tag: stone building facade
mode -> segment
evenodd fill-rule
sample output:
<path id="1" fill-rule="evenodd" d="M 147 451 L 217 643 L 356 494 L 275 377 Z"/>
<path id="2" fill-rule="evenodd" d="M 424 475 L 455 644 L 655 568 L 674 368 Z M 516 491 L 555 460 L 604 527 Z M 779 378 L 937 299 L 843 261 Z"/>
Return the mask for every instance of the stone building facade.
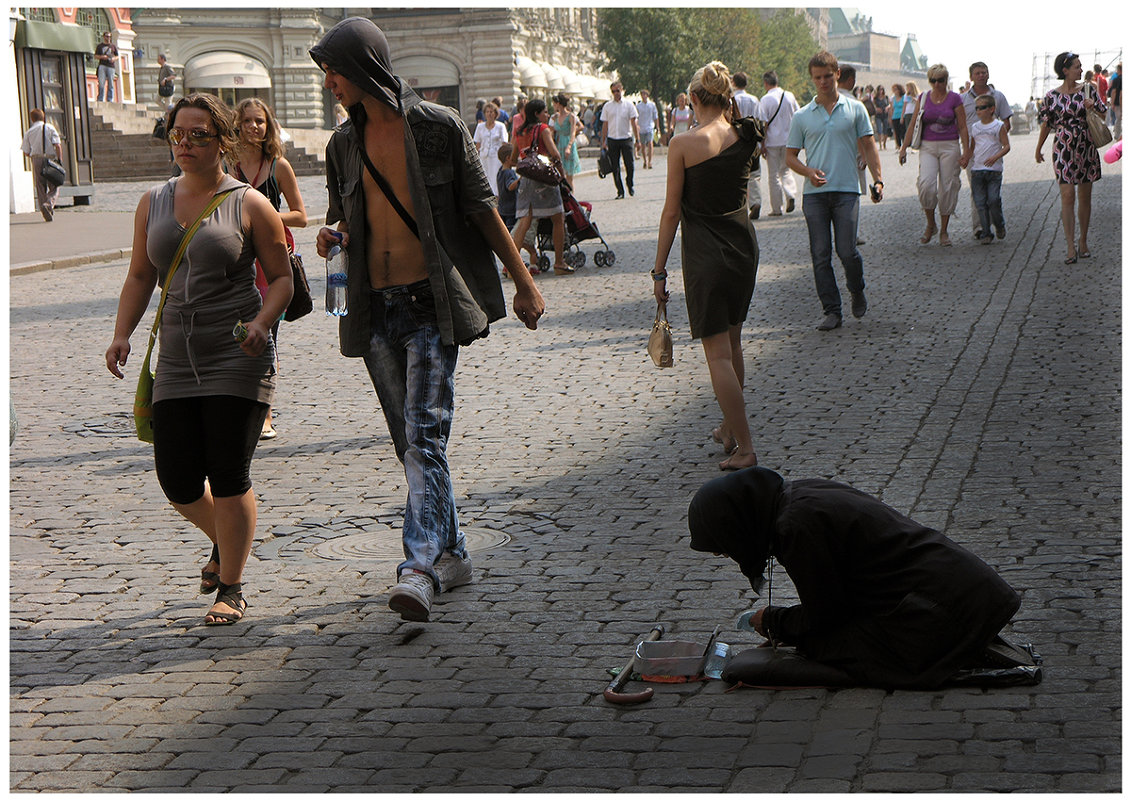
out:
<path id="1" fill-rule="evenodd" d="M 333 98 L 321 88 L 322 75 L 307 53 L 328 28 L 350 15 L 371 18 L 388 36 L 394 69 L 422 96 L 457 108 L 468 123 L 474 122 L 476 100 L 502 96 L 506 105 L 512 105 L 519 93 L 546 98 L 561 90 L 580 98 L 606 97 L 610 77 L 597 72 L 596 9 L 554 8 L 288 8 L 136 8 L 133 15 L 138 55 L 135 67 L 138 103 L 157 104 L 157 55 L 164 52 L 180 77 L 178 89 L 215 91 L 231 104 L 254 94 L 268 101 L 287 130 L 333 127 Z"/>

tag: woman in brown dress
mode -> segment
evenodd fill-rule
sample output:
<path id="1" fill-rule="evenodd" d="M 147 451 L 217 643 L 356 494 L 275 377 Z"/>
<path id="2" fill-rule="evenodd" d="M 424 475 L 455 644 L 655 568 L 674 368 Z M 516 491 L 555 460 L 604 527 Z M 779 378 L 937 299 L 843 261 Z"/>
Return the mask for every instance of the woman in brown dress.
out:
<path id="1" fill-rule="evenodd" d="M 723 423 L 711 433 L 729 455 L 719 469 L 736 470 L 757 464 L 743 398 L 744 366 L 740 334 L 754 290 L 759 252 L 756 236 L 747 213 L 747 180 L 763 135 L 761 124 L 751 118 L 738 119 L 732 96 L 730 71 L 716 60 L 696 72 L 687 91 L 699 125 L 674 136 L 669 143 L 667 188 L 664 209 L 661 216 L 653 278 L 656 299 L 668 300 L 665 267 L 678 226 L 682 230 L 681 257 L 691 336 L 702 341 L 715 394 L 723 414 Z"/>

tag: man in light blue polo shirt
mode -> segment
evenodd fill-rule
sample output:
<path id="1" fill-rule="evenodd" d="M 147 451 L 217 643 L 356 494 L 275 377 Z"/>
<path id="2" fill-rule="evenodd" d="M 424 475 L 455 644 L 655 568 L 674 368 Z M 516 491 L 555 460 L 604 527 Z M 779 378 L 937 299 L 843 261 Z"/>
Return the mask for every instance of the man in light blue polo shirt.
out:
<path id="1" fill-rule="evenodd" d="M 832 265 L 833 245 L 845 271 L 854 316 L 858 318 L 866 314 L 862 257 L 856 246 L 860 188 L 857 167 L 858 154 L 866 162 L 873 178 L 872 201 L 877 204 L 882 198 L 881 168 L 870 119 L 864 104 L 837 93 L 839 66 L 835 55 L 822 50 L 809 61 L 809 72 L 817 90 L 815 99 L 793 115 L 786 147 L 786 164 L 804 178 L 803 208 L 808 228 L 816 289 L 825 314 L 817 328 L 826 332 L 842 325 L 841 299 Z M 805 149 L 805 164 L 797 157 Z"/>

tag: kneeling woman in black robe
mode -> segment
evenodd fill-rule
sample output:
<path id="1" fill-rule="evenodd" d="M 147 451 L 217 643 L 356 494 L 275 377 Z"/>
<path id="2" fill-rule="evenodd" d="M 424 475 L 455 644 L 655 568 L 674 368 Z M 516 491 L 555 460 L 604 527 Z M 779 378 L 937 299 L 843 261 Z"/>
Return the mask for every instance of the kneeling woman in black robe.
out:
<path id="1" fill-rule="evenodd" d="M 838 667 L 865 686 L 930 689 L 977 661 L 985 648 L 1019 608 L 1021 598 L 984 562 L 939 532 L 916 523 L 871 496 L 843 484 L 817 479 L 788 482 L 769 469 L 752 468 L 710 481 L 699 490 L 689 506 L 691 548 L 734 558 L 757 594 L 769 556 L 777 558 L 794 583 L 801 603 L 788 608 L 768 606 L 752 619 L 755 629 L 776 643 L 793 646 L 810 659 Z"/>

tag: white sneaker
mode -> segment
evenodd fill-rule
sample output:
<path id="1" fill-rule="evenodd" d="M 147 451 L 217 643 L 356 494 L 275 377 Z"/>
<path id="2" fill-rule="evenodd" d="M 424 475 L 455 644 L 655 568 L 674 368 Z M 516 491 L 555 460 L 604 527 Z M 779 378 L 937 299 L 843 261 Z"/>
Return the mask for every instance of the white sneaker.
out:
<path id="1" fill-rule="evenodd" d="M 445 551 L 437 563 L 433 567 L 439 579 L 441 592 L 447 592 L 457 587 L 473 583 L 472 563 L 469 555 L 461 559 L 450 552 Z"/>
<path id="2" fill-rule="evenodd" d="M 427 623 L 434 594 L 434 586 L 430 576 L 412 571 L 406 571 L 400 575 L 398 583 L 390 592 L 388 603 L 390 609 L 400 614 L 403 620 Z"/>

